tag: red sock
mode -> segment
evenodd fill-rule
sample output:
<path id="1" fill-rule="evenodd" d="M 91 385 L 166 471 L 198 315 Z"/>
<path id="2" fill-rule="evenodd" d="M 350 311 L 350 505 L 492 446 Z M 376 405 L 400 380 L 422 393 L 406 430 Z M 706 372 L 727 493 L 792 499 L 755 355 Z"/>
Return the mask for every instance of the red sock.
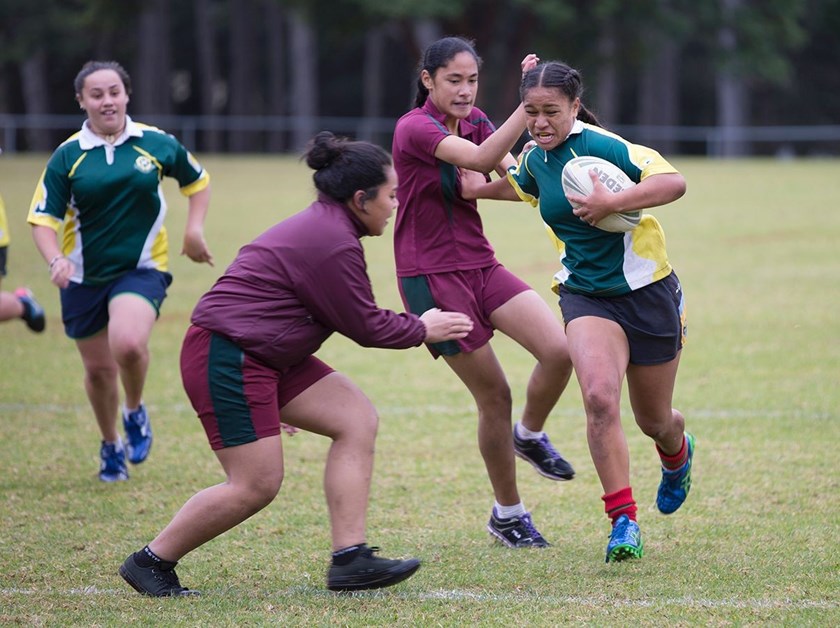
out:
<path id="1" fill-rule="evenodd" d="M 678 469 L 684 465 L 688 457 L 687 439 L 684 436 L 682 446 L 677 454 L 670 456 L 664 454 L 657 444 L 656 448 L 660 458 L 662 465 L 665 469 L 672 470 Z"/>
<path id="2" fill-rule="evenodd" d="M 627 515 L 632 521 L 636 521 L 637 506 L 632 494 L 632 488 L 628 486 L 620 490 L 610 494 L 603 495 L 602 498 L 605 504 L 605 512 L 614 524 L 618 517 L 622 515 Z"/>

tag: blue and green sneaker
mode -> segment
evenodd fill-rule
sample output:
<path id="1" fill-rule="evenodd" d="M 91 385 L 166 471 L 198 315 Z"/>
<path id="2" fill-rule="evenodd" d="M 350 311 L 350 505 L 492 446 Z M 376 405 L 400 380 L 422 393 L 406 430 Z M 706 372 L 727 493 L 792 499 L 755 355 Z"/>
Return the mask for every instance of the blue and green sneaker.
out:
<path id="1" fill-rule="evenodd" d="M 691 484 L 691 473 L 695 442 L 694 436 L 686 432 L 686 436 L 688 451 L 687 459 L 683 466 L 674 470 L 662 469 L 662 478 L 657 492 L 656 503 L 658 510 L 664 514 L 671 514 L 678 510 L 685 500 L 690 490 Z"/>
<path id="2" fill-rule="evenodd" d="M 636 558 L 641 558 L 643 555 L 643 543 L 639 526 L 636 522 L 632 520 L 626 515 L 621 515 L 615 522 L 613 526 L 606 552 L 606 562 L 619 562 L 627 559 Z"/>

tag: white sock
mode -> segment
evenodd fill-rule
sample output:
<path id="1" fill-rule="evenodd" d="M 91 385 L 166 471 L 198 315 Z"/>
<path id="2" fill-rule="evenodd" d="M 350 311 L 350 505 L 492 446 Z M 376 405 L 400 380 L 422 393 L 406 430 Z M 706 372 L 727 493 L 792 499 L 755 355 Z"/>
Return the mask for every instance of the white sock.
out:
<path id="1" fill-rule="evenodd" d="M 117 451 L 122 451 L 123 449 L 123 442 L 120 436 L 119 435 L 116 441 L 104 441 L 106 444 L 115 445 L 116 452 Z"/>
<path id="2" fill-rule="evenodd" d="M 498 517 L 504 519 L 521 516 L 527 513 L 522 502 L 509 506 L 502 506 L 496 501 L 494 504 L 495 510 Z"/>
<path id="3" fill-rule="evenodd" d="M 519 438 L 529 440 L 539 440 L 544 435 L 544 431 L 535 432 L 530 430 L 524 426 L 521 422 L 517 422 L 514 427 L 516 433 Z"/>

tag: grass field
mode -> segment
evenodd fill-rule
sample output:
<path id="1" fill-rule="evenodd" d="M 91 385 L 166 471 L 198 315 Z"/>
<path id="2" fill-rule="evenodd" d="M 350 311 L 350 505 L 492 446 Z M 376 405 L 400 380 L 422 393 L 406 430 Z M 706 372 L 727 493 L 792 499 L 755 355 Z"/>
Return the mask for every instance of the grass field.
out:
<path id="1" fill-rule="evenodd" d="M 224 478 L 180 387 L 177 354 L 192 306 L 232 259 L 239 246 L 274 222 L 304 207 L 313 197 L 309 170 L 292 158 L 203 158 L 213 177 L 213 199 L 206 231 L 217 267 L 197 266 L 176 255 L 171 262 L 175 280 L 152 339 L 153 364 L 145 393 L 157 437 L 150 459 L 120 485 L 103 485 L 96 479 L 99 437 L 83 391 L 80 359 L 61 327 L 57 294 L 29 236 L 24 216 L 46 156 L 0 157 L 0 191 L 5 199 L 13 238 L 4 290 L 28 283 L 49 310 L 48 330 L 38 337 L 16 321 L 0 324 L 0 624 L 65 626 L 402 625 L 840 625 L 840 468 L 836 452 L 840 434 L 840 161 L 716 161 L 674 159 L 690 184 L 683 200 L 654 212 L 666 228 L 670 255 L 687 293 L 690 339 L 683 355 L 675 401 L 698 440 L 693 490 L 685 506 L 671 518 L 659 515 L 652 504 L 659 476 L 655 450 L 624 411 L 646 554 L 642 561 L 605 565 L 603 555 L 609 531 L 587 447 L 580 396 L 574 379 L 549 420 L 548 431 L 579 472 L 573 482 L 553 484 L 519 461 L 520 492 L 552 549 L 514 552 L 493 544 L 484 529 L 493 499 L 475 441 L 476 419 L 472 400 L 443 364 L 432 361 L 424 350 L 392 351 L 363 349 L 342 338 L 332 337 L 318 355 L 351 376 L 379 407 L 381 422 L 369 520 L 369 539 L 389 555 L 418 555 L 425 564 L 414 578 L 389 590 L 338 597 L 323 589 L 330 544 L 320 475 L 328 441 L 305 432 L 285 440 L 287 477 L 277 501 L 246 523 L 187 556 L 178 569 L 183 583 L 206 594 L 190 600 L 146 599 L 134 593 L 115 573 L 124 557 L 151 539 L 189 495 Z M 547 287 L 558 263 L 534 211 L 521 204 L 482 204 L 487 231 L 502 261 L 536 288 L 556 308 Z M 381 306 L 401 308 L 394 281 L 390 228 L 382 238 L 365 240 L 371 279 Z M 519 406 L 532 361 L 518 346 L 499 336 L 494 340 Z M 187 203 L 168 185 L 170 240 L 178 253 Z"/>

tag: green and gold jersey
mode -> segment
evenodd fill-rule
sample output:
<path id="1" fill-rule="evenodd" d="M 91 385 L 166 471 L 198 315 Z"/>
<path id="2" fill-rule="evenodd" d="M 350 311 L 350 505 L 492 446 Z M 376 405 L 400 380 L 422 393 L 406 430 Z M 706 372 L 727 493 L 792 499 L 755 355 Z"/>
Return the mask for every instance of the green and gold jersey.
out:
<path id="1" fill-rule="evenodd" d="M 597 296 L 617 296 L 648 285 L 673 272 L 666 253 L 664 232 L 655 217 L 645 212 L 638 226 L 626 233 L 607 232 L 590 225 L 575 216 L 562 188 L 561 176 L 564 165 L 571 159 L 581 156 L 596 156 L 614 163 L 636 183 L 653 174 L 677 172 L 656 150 L 633 144 L 599 127 L 576 121 L 568 138 L 553 150 L 547 152 L 537 147 L 529 151 L 508 173 L 508 179 L 522 199 L 540 208 L 541 216 L 554 243 L 560 253 L 561 269 L 554 277 L 552 288 L 556 293 L 559 284 L 565 285 L 570 291 Z"/>
<path id="2" fill-rule="evenodd" d="M 72 281 L 89 285 L 103 284 L 135 268 L 153 268 L 163 271 L 168 270 L 168 241 L 164 224 L 167 208 L 161 185 L 164 176 L 176 179 L 183 194 L 189 196 L 207 187 L 210 176 L 186 149 L 172 136 L 154 127 L 134 122 L 127 117 L 126 129 L 112 146 L 90 130 L 86 121 L 81 130 L 62 143 L 52 155 L 37 186 L 29 212 L 28 223 L 47 226 L 59 232 L 63 229 L 61 250 L 74 264 L 76 269 Z"/>
<path id="3" fill-rule="evenodd" d="M 5 210 L 5 205 L 2 196 L 0 196 L 0 247 L 7 247 L 10 242 L 10 235 L 9 235 L 7 218 Z"/>

